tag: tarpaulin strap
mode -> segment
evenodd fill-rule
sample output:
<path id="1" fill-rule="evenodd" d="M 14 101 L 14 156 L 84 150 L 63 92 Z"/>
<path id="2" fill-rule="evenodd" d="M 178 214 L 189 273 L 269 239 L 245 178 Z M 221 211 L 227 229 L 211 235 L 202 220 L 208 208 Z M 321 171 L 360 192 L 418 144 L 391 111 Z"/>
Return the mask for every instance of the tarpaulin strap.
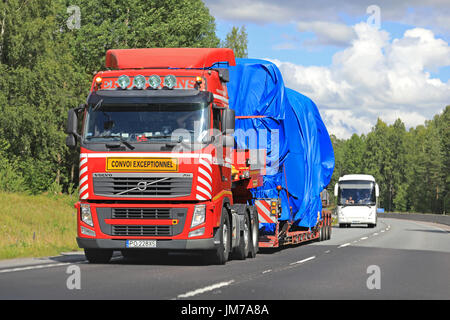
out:
<path id="1" fill-rule="evenodd" d="M 266 118 L 267 116 L 262 115 L 258 115 L 256 116 L 237 116 L 234 118 L 239 119 L 243 119 L 258 118 Z"/>

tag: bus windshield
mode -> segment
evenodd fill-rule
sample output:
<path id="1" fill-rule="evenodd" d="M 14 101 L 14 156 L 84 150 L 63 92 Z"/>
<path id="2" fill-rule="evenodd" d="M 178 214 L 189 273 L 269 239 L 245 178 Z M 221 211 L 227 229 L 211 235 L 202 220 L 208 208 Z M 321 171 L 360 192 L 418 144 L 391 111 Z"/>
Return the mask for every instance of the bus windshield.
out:
<path id="1" fill-rule="evenodd" d="M 338 201 L 338 205 L 376 205 L 375 188 L 375 183 L 370 181 L 339 181 Z"/>

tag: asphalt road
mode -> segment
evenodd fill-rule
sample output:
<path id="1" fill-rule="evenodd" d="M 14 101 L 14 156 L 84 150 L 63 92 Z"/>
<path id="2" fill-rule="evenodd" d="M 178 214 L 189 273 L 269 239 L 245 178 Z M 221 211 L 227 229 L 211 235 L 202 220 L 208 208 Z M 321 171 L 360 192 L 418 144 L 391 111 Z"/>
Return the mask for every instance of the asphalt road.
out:
<path id="1" fill-rule="evenodd" d="M 0 299 L 178 299 L 247 300 L 348 299 L 450 299 L 450 227 L 414 221 L 379 218 L 377 228 L 354 227 L 343 229 L 334 226 L 331 240 L 307 244 L 259 253 L 256 258 L 243 261 L 230 261 L 224 266 L 208 265 L 197 255 L 172 254 L 160 261 L 146 260 L 127 260 L 117 255 L 110 264 L 100 265 L 87 264 L 82 255 L 76 254 L 44 259 L 0 261 Z"/>

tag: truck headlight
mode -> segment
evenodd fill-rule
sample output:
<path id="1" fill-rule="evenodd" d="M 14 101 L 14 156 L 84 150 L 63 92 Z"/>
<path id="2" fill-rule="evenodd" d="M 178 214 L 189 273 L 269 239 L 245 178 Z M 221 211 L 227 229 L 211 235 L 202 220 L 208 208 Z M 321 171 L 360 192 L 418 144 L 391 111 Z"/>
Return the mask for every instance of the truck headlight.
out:
<path id="1" fill-rule="evenodd" d="M 198 205 L 194 207 L 194 211 L 191 224 L 191 228 L 193 228 L 205 222 L 206 212 L 206 205 Z"/>
<path id="2" fill-rule="evenodd" d="M 91 213 L 90 206 L 89 204 L 81 204 L 80 208 L 80 212 L 81 220 L 90 226 L 94 226 Z"/>

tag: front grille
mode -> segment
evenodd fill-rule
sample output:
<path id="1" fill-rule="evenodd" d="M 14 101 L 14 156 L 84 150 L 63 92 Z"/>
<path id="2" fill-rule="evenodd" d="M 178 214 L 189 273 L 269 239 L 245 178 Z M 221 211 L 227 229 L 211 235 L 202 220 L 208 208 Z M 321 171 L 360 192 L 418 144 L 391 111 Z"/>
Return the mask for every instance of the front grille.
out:
<path id="1" fill-rule="evenodd" d="M 171 236 L 172 234 L 171 230 L 171 226 L 137 226 L 131 225 L 133 226 L 123 225 L 112 225 L 112 235 L 115 236 Z"/>
<path id="2" fill-rule="evenodd" d="M 171 219 L 170 208 L 112 208 L 112 218 L 115 219 Z"/>
<path id="3" fill-rule="evenodd" d="M 151 176 L 127 174 L 111 174 L 107 176 L 93 176 L 93 180 L 94 194 L 102 196 L 127 197 L 178 197 L 190 195 L 192 186 L 192 176 L 187 177 L 179 176 Z"/>

